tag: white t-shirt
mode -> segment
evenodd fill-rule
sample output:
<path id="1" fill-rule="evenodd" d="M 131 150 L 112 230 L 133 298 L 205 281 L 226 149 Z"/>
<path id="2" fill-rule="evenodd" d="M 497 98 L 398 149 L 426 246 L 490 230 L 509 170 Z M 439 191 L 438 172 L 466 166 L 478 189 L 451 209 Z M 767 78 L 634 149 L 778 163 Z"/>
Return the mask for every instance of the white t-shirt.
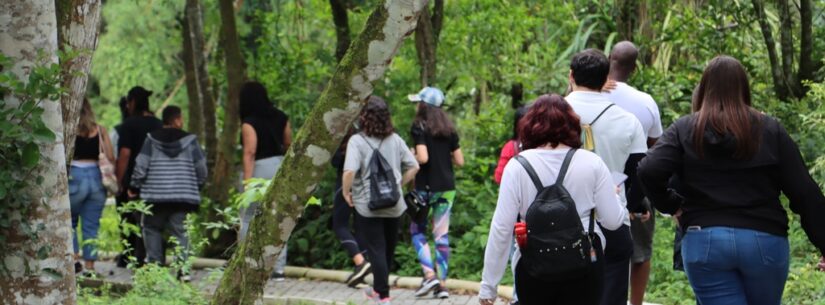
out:
<path id="1" fill-rule="evenodd" d="M 498 284 L 505 270 L 513 236 L 514 225 L 519 215 L 524 220 L 528 208 L 532 203 L 538 191 L 521 163 L 514 160 L 506 164 L 502 179 L 496 209 L 492 220 L 485 252 L 481 286 L 479 298 L 495 298 Z M 595 208 L 597 221 L 607 229 L 614 230 L 620 227 L 627 216 L 627 210 L 619 202 L 610 172 L 602 160 L 592 152 L 580 149 L 574 154 L 562 184 L 566 188 L 576 204 L 577 211 L 583 226 L 587 230 L 589 223 L 591 210 Z M 549 149 L 534 149 L 523 151 L 520 155 L 527 159 L 545 186 L 549 186 L 555 182 L 564 159 L 569 148 Z M 598 225 L 593 230 L 600 236 L 603 247 L 607 244 Z M 512 258 L 514 266 L 521 256 L 517 248 Z"/>
<path id="2" fill-rule="evenodd" d="M 663 131 L 659 109 L 655 101 L 650 95 L 639 90 L 623 82 L 617 82 L 617 87 L 610 92 L 605 94 L 609 101 L 634 115 L 640 122 L 647 137 L 650 138 L 657 138 L 661 136 Z"/>
<path id="3" fill-rule="evenodd" d="M 611 172 L 624 173 L 625 165 L 630 154 L 647 152 L 647 138 L 638 119 L 632 114 L 616 106 L 609 108 L 591 127 L 595 143 L 595 152 L 604 162 Z M 603 93 L 577 91 L 567 95 L 566 100 L 580 117 L 581 124 L 589 124 L 611 103 Z M 623 205 L 626 206 L 625 187 L 623 183 L 621 186 L 620 199 Z M 630 225 L 629 215 L 625 221 L 625 225 Z"/>

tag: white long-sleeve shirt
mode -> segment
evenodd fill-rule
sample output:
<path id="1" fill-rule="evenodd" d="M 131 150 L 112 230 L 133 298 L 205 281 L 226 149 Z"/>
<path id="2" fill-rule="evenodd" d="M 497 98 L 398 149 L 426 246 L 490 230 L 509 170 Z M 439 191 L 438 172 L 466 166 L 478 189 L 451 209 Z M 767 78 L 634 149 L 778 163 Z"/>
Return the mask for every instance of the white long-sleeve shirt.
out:
<path id="1" fill-rule="evenodd" d="M 484 261 L 481 286 L 479 297 L 483 299 L 489 299 L 497 296 L 497 287 L 506 267 L 512 239 L 514 226 L 518 216 L 524 219 L 528 208 L 535 198 L 538 192 L 526 171 L 519 162 L 508 162 L 503 175 L 496 208 L 491 224 Z M 627 212 L 624 206 L 620 204 L 610 172 L 604 162 L 594 153 L 580 149 L 574 154 L 562 184 L 568 191 L 575 202 L 580 219 L 584 228 L 588 229 L 591 210 L 595 208 L 597 221 L 604 227 L 613 231 L 622 225 Z M 569 147 L 553 149 L 533 149 L 524 151 L 520 155 L 527 159 L 536 172 L 544 185 L 548 186 L 554 183 Z M 599 226 L 594 226 L 595 233 L 599 235 L 604 249 L 605 240 Z M 521 254 L 517 248 L 513 258 L 513 264 L 517 264 Z"/>

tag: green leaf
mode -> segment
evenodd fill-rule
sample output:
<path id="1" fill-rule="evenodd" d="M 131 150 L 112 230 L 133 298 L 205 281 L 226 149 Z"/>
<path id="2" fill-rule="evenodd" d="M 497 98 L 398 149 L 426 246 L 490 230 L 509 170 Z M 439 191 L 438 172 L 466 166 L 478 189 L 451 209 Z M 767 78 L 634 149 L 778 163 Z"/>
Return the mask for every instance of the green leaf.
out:
<path id="1" fill-rule="evenodd" d="M 46 275 L 47 275 L 51 277 L 55 280 L 61 280 L 63 277 L 63 275 L 56 270 L 52 268 L 45 268 L 41 271 Z"/>
<path id="2" fill-rule="evenodd" d="M 46 245 L 38 249 L 37 254 L 37 259 L 42 260 L 48 258 L 51 251 L 51 247 L 48 245 Z"/>
<path id="3" fill-rule="evenodd" d="M 37 141 L 50 142 L 55 140 L 55 134 L 47 127 L 43 125 L 37 127 L 33 132 L 34 137 Z"/>
<path id="4" fill-rule="evenodd" d="M 32 143 L 27 143 L 24 147 L 22 152 L 22 156 L 23 166 L 27 168 L 33 168 L 39 162 L 40 156 L 39 148 L 36 144 Z"/>

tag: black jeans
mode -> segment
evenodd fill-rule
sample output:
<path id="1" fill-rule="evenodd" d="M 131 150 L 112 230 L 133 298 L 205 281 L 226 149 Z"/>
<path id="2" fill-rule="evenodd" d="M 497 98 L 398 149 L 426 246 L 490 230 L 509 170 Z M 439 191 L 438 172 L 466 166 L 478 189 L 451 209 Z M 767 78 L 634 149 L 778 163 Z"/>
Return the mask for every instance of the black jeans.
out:
<path id="1" fill-rule="evenodd" d="M 359 246 L 364 244 L 363 240 L 359 237 L 353 235 L 349 226 L 350 222 L 350 218 L 353 213 L 354 209 L 348 205 L 343 196 L 339 186 L 334 196 L 334 203 L 332 219 L 332 223 L 333 231 L 351 258 L 362 252 Z"/>
<path id="2" fill-rule="evenodd" d="M 356 234 L 361 236 L 372 266 L 372 272 L 374 280 L 373 289 L 379 294 L 382 299 L 389 297 L 389 273 L 393 260 L 396 246 L 398 241 L 400 217 L 394 218 L 372 218 L 364 217 L 356 212 L 355 216 Z"/>
<path id="3" fill-rule="evenodd" d="M 603 296 L 600 303 L 602 305 L 626 305 L 628 300 L 629 278 L 629 270 L 630 262 L 633 252 L 633 241 L 630 232 L 630 227 L 626 225 L 622 225 L 619 229 L 612 231 L 602 228 L 606 241 L 604 275 L 604 285 Z"/>
<path id="4" fill-rule="evenodd" d="M 541 279 L 532 277 L 527 270 L 531 267 L 526 265 L 520 259 L 516 266 L 515 277 L 516 292 L 520 304 L 531 305 L 599 305 L 604 280 L 603 275 L 605 262 L 601 244 L 597 237 L 593 242 L 597 255 L 597 261 L 591 264 L 591 268 L 584 277 L 572 280 L 564 278 L 550 279 Z"/>

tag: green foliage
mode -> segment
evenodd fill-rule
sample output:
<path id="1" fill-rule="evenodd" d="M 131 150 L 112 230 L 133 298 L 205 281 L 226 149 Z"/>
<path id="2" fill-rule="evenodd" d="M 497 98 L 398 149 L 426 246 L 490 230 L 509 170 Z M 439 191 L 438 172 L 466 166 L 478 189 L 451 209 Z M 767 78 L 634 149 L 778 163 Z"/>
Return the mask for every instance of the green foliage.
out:
<path id="1" fill-rule="evenodd" d="M 158 304 L 181 305 L 198 305 L 207 304 L 207 300 L 199 290 L 191 285 L 180 282 L 168 268 L 152 264 L 149 264 L 141 268 L 134 270 L 132 289 L 123 296 L 112 294 L 109 287 L 98 289 L 80 288 L 78 295 L 78 304 L 83 305 L 153 305 Z"/>
<path id="2" fill-rule="evenodd" d="M 34 171 L 41 158 L 40 145 L 55 141 L 55 135 L 45 124 L 43 120 L 44 109 L 40 105 L 45 101 L 59 100 L 64 91 L 60 87 L 60 66 L 55 63 L 48 64 L 47 55 L 40 55 L 37 62 L 42 63 L 31 67 L 28 79 L 20 79 L 9 69 L 2 69 L 2 67 L 13 67 L 13 59 L 0 53 L 0 116 L 0 232 L 15 230 L 24 234 L 31 240 L 38 240 L 38 232 L 44 231 L 44 224 L 30 223 L 23 215 L 27 215 L 34 206 L 41 203 L 41 194 L 31 193 L 34 186 L 42 183 L 44 179 L 40 172 Z M 39 259 L 43 259 L 51 251 L 47 245 L 37 251 Z M 7 234 L 0 234 L 0 248 L 4 248 Z M 0 270 L 5 271 L 3 266 Z"/>

